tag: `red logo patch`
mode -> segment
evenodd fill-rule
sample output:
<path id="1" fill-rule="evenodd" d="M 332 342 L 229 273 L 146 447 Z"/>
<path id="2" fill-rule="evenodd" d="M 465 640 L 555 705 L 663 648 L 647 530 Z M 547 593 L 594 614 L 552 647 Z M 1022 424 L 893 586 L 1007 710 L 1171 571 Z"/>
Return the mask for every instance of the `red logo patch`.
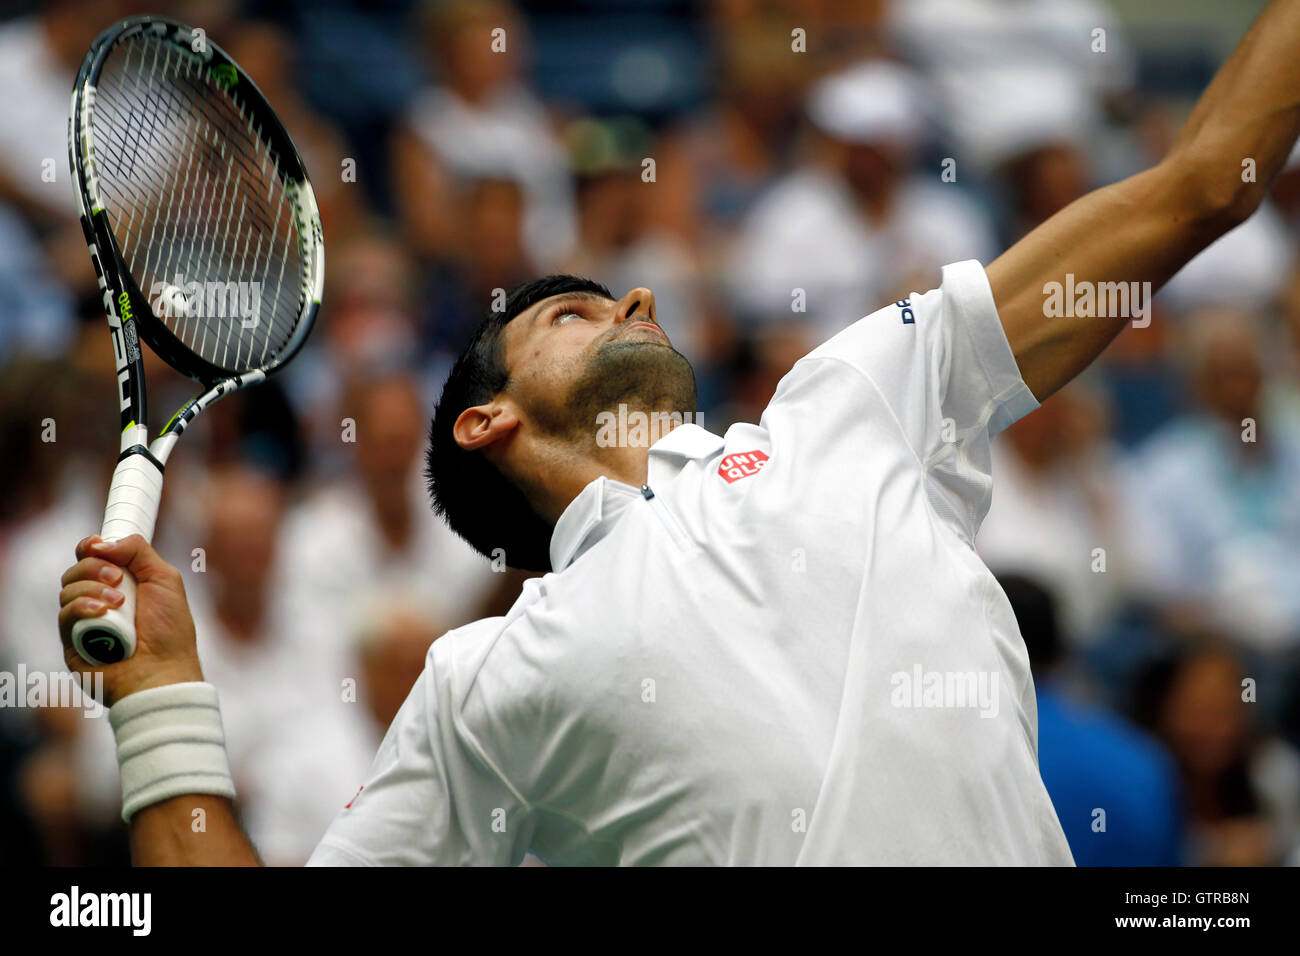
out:
<path id="1" fill-rule="evenodd" d="M 737 480 L 757 474 L 769 459 L 768 455 L 760 450 L 728 455 L 723 458 L 717 473 L 729 483 L 733 483 Z"/>

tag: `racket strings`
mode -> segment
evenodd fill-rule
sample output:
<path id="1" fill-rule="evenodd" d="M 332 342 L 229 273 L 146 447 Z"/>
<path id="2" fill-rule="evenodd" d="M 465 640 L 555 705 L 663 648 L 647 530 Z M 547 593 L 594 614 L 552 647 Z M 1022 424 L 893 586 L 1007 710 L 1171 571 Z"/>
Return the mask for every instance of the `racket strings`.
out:
<path id="1" fill-rule="evenodd" d="M 287 193 L 274 152 L 263 141 L 260 128 L 240 103 L 238 91 L 222 88 L 199 58 L 154 38 L 134 37 L 120 43 L 105 63 L 97 88 L 92 123 L 94 158 L 102 202 L 128 268 L 160 320 L 192 351 L 208 362 L 235 373 L 264 365 L 293 336 L 308 292 L 302 279 L 303 249 L 291 196 Z"/>
<path id="2" fill-rule="evenodd" d="M 207 129 L 202 129 L 202 137 L 191 140 L 189 153 L 185 158 L 186 173 L 179 181 L 181 188 L 181 196 L 193 207 L 205 198 L 198 189 L 201 179 L 193 174 L 201 167 L 201 160 L 196 151 L 206 149 L 209 154 L 220 148 L 220 141 L 214 138 L 214 123 L 209 111 L 203 111 L 208 117 Z M 217 230 L 210 229 L 207 236 L 208 242 L 190 242 L 186 244 L 188 253 L 182 267 L 186 274 L 192 274 L 199 268 L 211 272 L 212 253 L 217 237 Z M 207 322 L 202 331 L 202 337 L 198 338 L 199 351 L 211 353 L 213 343 L 229 346 L 231 340 L 229 322 L 214 330 L 212 322 Z M 214 194 L 207 197 L 210 201 L 215 200 L 217 210 L 226 208 L 228 196 Z M 183 325 L 181 331 L 192 339 L 199 334 L 191 325 Z M 219 130 L 218 134 L 230 134 L 230 117 L 217 119 L 228 129 Z M 267 223 L 255 216 L 253 221 L 263 234 L 267 231 Z M 186 66 L 189 80 L 194 78 L 194 62 L 187 59 Z M 279 180 L 268 177 L 268 185 L 275 188 Z M 274 336 L 270 335 L 263 340 L 265 345 L 269 345 Z M 283 222 L 283 203 L 278 211 Z M 270 197 L 276 195 L 273 188 L 267 192 Z M 262 166 L 266 168 L 266 154 L 262 158 Z M 280 286 L 280 298 L 284 296 L 284 287 Z M 200 207 L 200 211 L 206 213 L 211 210 Z M 228 229 L 226 239 L 229 244 L 230 237 Z M 230 180 L 226 177 L 227 193 Z M 226 361 L 230 359 L 227 348 Z M 264 265 L 255 261 L 254 265 Z M 296 300 L 293 305 L 299 304 Z"/>

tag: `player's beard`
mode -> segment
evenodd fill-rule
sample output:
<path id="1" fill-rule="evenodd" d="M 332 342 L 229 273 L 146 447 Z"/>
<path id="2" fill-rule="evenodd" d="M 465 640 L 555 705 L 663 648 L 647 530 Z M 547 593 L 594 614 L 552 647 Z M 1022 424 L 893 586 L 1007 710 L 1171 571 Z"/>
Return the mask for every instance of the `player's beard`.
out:
<path id="1" fill-rule="evenodd" d="M 696 411 L 697 393 L 694 371 L 687 359 L 665 342 L 636 340 L 608 342 L 599 347 L 567 390 L 561 402 L 549 408 L 550 413 L 539 417 L 538 425 L 583 447 L 595 446 L 600 413 L 619 414 L 619 405 L 625 405 L 627 411 L 681 413 L 684 417 Z"/>

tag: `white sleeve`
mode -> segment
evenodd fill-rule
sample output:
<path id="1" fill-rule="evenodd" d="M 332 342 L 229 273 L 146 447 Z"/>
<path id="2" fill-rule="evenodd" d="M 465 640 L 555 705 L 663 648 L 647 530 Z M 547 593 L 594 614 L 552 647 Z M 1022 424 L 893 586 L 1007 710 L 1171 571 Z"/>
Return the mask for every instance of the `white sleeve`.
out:
<path id="1" fill-rule="evenodd" d="M 991 490 L 991 437 L 1039 406 L 1021 375 L 999 319 L 986 274 L 978 261 L 968 260 L 943 267 L 940 288 L 893 303 L 857 321 L 802 359 L 782 382 L 768 410 L 775 426 L 780 420 L 779 407 L 806 436 L 817 439 L 819 466 L 851 471 L 886 451 L 881 445 L 886 439 L 927 474 L 934 502 L 944 517 L 953 519 L 972 540 L 987 509 Z"/>
<path id="2" fill-rule="evenodd" d="M 389 728 L 369 772 L 369 777 L 348 806 L 337 815 L 307 865 L 348 866 L 517 865 L 524 857 L 532 832 L 527 809 L 512 788 L 485 765 L 461 740 L 450 687 L 435 665 L 436 657 L 431 648 L 424 671 Z M 434 648 L 451 637 L 454 631 L 434 643 Z"/>
<path id="3" fill-rule="evenodd" d="M 998 316 L 986 274 L 978 261 L 968 260 L 943 267 L 940 288 L 896 302 L 860 320 L 812 352 L 808 358 L 835 358 L 850 365 L 872 382 L 897 419 L 907 441 L 923 460 L 928 460 L 944 445 L 968 440 L 975 432 L 987 439 L 1037 407 L 1037 401 L 1023 381 Z"/>

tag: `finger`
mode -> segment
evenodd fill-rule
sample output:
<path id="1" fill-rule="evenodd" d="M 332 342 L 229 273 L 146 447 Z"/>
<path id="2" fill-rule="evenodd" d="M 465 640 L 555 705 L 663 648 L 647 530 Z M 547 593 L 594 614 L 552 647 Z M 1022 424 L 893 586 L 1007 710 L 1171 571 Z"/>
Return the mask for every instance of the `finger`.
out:
<path id="1" fill-rule="evenodd" d="M 111 607 L 119 605 L 124 598 L 123 593 L 100 581 L 74 581 L 63 588 L 60 594 L 60 606 L 68 604 L 79 598 L 88 597 L 102 602 Z"/>
<path id="2" fill-rule="evenodd" d="M 91 554 L 90 548 L 93 544 L 102 540 L 100 535 L 96 534 L 84 538 L 79 541 L 76 547 L 75 553 L 77 558 L 81 559 Z"/>
<path id="3" fill-rule="evenodd" d="M 89 597 L 79 597 L 62 607 L 59 612 L 58 619 L 60 634 L 66 647 L 70 644 L 72 627 L 77 621 L 88 618 L 101 616 L 107 608 L 103 602 Z"/>
<path id="4" fill-rule="evenodd" d="M 87 556 L 65 571 L 61 579 L 61 585 L 65 586 L 75 581 L 92 580 L 102 581 L 110 585 L 115 585 L 121 581 L 123 572 L 121 568 L 101 558 Z"/>
<path id="5" fill-rule="evenodd" d="M 113 542 L 101 540 L 93 541 L 87 545 L 90 554 L 127 569 L 139 583 L 162 580 L 169 580 L 180 575 L 138 534 L 133 534 Z"/>

